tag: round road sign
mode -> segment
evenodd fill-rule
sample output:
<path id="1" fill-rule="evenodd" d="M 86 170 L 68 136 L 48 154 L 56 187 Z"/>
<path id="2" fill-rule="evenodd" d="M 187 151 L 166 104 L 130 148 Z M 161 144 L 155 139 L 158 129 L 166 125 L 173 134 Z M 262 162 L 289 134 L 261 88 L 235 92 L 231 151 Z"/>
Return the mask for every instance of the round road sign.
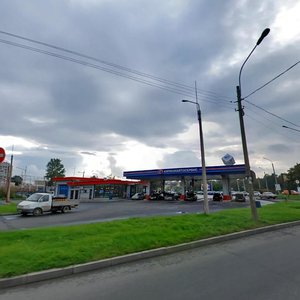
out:
<path id="1" fill-rule="evenodd" d="M 5 150 L 4 149 L 0 147 L 0 163 L 4 161 L 5 157 Z"/>

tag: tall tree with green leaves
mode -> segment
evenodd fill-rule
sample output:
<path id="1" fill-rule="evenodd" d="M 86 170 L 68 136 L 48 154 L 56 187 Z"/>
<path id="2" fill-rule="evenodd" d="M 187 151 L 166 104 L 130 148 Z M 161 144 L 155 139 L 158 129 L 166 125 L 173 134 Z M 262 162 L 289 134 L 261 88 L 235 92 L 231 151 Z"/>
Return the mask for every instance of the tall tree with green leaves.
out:
<path id="1" fill-rule="evenodd" d="M 47 179 L 49 184 L 47 185 L 51 185 L 53 184 L 51 180 L 54 177 L 64 177 L 65 175 L 65 169 L 60 159 L 56 158 L 52 158 L 48 163 L 47 165 L 45 178 Z"/>
<path id="2" fill-rule="evenodd" d="M 298 162 L 295 166 L 289 169 L 287 174 L 289 189 L 296 189 L 297 186 L 296 181 L 296 180 L 300 180 L 300 165 Z"/>

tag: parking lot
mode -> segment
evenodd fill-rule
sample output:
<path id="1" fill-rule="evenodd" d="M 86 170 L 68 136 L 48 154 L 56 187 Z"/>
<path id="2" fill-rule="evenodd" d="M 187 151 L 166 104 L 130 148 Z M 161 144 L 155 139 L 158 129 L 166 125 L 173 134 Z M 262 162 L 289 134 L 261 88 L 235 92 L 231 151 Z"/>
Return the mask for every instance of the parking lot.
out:
<path id="1" fill-rule="evenodd" d="M 111 200 L 101 200 L 97 202 L 80 203 L 79 207 L 65 214 L 59 213 L 54 214 L 48 213 L 38 217 L 17 215 L 0 216 L 0 230 L 8 230 L 55 226 L 59 226 L 90 223 L 101 222 L 120 219 L 124 219 L 132 217 L 143 217 L 156 216 L 175 215 L 187 213 L 203 213 L 203 202 L 201 201 L 190 202 L 180 201 L 166 201 L 128 200 L 115 199 Z M 209 207 L 211 212 L 223 209 L 241 207 L 245 207 L 249 205 L 248 203 L 226 202 L 219 202 L 209 201 Z"/>

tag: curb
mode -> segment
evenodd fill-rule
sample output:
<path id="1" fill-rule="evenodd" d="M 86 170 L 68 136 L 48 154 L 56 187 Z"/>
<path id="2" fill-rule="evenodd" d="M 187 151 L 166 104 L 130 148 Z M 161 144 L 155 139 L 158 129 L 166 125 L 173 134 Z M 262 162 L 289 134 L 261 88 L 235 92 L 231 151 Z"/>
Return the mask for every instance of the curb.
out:
<path id="1" fill-rule="evenodd" d="M 159 248 L 121 256 L 101 260 L 67 267 L 48 270 L 7 278 L 0 279 L 0 289 L 5 288 L 14 287 L 31 283 L 42 281 L 85 272 L 97 270 L 130 262 L 138 261 L 143 259 L 156 257 L 177 252 L 196 248 L 204 246 L 232 240 L 253 235 L 300 225 L 300 221 L 293 221 L 293 222 L 278 224 L 259 228 L 251 230 L 247 230 L 243 231 L 205 239 L 177 245 Z"/>

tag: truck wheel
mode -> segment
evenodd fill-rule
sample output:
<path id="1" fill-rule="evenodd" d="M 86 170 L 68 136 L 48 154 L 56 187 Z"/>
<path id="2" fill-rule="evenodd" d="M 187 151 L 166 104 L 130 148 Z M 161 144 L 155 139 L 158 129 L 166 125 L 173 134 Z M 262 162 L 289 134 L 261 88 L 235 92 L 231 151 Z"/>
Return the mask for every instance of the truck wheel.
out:
<path id="1" fill-rule="evenodd" d="M 63 206 L 61 210 L 62 213 L 65 213 L 69 211 L 70 209 L 70 207 L 68 206 Z"/>
<path id="2" fill-rule="evenodd" d="M 40 208 L 35 208 L 33 211 L 33 215 L 36 216 L 38 216 L 42 214 L 42 209 Z"/>

